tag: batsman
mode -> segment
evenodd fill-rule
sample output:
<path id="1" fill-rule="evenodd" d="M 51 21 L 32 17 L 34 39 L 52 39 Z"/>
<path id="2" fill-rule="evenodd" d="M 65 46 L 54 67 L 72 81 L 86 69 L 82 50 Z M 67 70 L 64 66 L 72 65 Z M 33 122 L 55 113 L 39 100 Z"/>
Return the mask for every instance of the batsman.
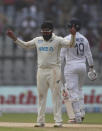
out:
<path id="1" fill-rule="evenodd" d="M 76 32 L 75 28 L 73 28 L 70 30 L 71 34 L 71 39 L 69 40 L 67 40 L 54 34 L 53 31 L 53 25 L 51 22 L 47 21 L 45 21 L 41 26 L 41 36 L 35 38 L 30 41 L 26 42 L 23 41 L 17 38 L 11 30 L 9 30 L 7 31 L 7 35 L 12 39 L 13 39 L 15 43 L 24 48 L 36 48 L 37 50 L 38 66 L 37 75 L 37 81 L 38 99 L 38 110 L 37 125 L 36 123 L 35 127 L 44 127 L 45 123 L 45 117 L 46 101 L 48 89 L 50 88 L 52 93 L 53 109 L 55 123 L 54 127 L 60 127 L 62 126 L 61 107 L 62 102 L 61 99 L 61 71 L 60 56 L 60 52 L 62 47 L 67 48 L 73 47 L 75 42 L 75 36 Z"/>
<path id="2" fill-rule="evenodd" d="M 65 106 L 66 104 L 67 111 L 69 118 L 69 123 L 82 123 L 83 120 L 85 116 L 84 101 L 84 96 L 82 91 L 82 87 L 83 87 L 86 75 L 86 63 L 87 61 L 89 70 L 88 75 L 89 79 L 93 81 L 97 79 L 97 74 L 94 68 L 93 58 L 92 55 L 89 43 L 86 37 L 79 32 L 81 28 L 81 24 L 82 25 L 79 19 L 78 18 L 74 18 L 70 20 L 68 24 L 68 30 L 72 29 L 74 25 L 74 27 L 76 30 L 76 35 L 75 46 L 72 48 L 62 48 L 61 51 L 61 57 L 62 69 L 63 79 L 63 83 L 65 83 L 65 89 L 63 93 L 65 101 Z M 71 36 L 70 34 L 66 36 L 65 39 L 70 40 Z"/>

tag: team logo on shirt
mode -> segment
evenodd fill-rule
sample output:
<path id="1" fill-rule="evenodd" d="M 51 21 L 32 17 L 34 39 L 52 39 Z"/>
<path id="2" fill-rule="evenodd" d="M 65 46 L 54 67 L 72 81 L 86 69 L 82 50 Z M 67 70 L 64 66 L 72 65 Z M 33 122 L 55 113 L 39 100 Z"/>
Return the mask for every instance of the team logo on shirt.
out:
<path id="1" fill-rule="evenodd" d="M 43 43 L 43 40 L 38 40 L 39 45 L 40 44 Z"/>
<path id="2" fill-rule="evenodd" d="M 52 47 L 39 47 L 39 50 L 42 51 L 48 51 L 53 52 L 54 50 L 54 48 Z"/>

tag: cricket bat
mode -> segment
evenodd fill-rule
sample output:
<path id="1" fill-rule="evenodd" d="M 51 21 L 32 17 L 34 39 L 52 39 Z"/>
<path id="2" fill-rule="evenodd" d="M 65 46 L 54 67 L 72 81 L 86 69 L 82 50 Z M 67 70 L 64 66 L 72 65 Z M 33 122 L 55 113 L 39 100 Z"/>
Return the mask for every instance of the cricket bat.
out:
<path id="1" fill-rule="evenodd" d="M 66 108 L 67 114 L 69 118 L 70 119 L 74 119 L 75 118 L 75 114 L 72 106 L 72 103 L 67 96 L 67 94 L 65 98 L 64 97 L 64 101 Z M 64 93 L 66 93 L 65 90 L 64 91 L 63 89 Z"/>
<path id="2" fill-rule="evenodd" d="M 67 114 L 69 118 L 70 119 L 74 119 L 75 118 L 75 114 L 73 110 L 72 103 L 70 100 L 66 99 L 67 100 L 64 100 L 66 108 Z"/>

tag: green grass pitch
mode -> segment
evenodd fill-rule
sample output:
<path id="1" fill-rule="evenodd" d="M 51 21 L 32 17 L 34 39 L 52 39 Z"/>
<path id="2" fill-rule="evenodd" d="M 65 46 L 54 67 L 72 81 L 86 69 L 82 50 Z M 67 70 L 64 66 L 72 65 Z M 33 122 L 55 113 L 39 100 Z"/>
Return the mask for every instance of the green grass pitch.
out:
<path id="1" fill-rule="evenodd" d="M 47 128 L 49 127 L 45 128 L 36 128 L 32 127 L 34 128 L 14 127 L 0 127 L 0 131 L 59 131 L 57 130 L 62 131 L 102 131 L 102 128 L 78 128 L 80 127 L 74 128 L 70 128 L 72 127 L 66 128 Z M 12 114 L 8 113 L 10 114 L 3 114 L 0 118 L 0 122 L 11 122 L 26 123 L 36 123 L 37 116 L 38 115 L 33 113 L 31 114 Z M 102 126 L 102 113 L 87 113 L 84 121 L 83 124 L 101 124 Z M 46 122 L 49 123 L 54 123 L 53 116 L 52 114 L 46 114 Z M 66 112 L 65 114 L 64 112 L 62 116 L 63 118 L 63 123 L 67 123 L 68 119 Z"/>

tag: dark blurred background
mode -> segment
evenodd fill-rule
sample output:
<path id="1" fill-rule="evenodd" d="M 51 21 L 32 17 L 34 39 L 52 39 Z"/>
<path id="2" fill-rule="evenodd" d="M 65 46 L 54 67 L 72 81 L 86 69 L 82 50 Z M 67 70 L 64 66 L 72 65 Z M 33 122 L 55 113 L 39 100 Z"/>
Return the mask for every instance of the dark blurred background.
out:
<path id="1" fill-rule="evenodd" d="M 6 36 L 6 30 L 10 28 L 11 29 L 12 29 L 19 38 L 25 41 L 31 40 L 33 38 L 40 35 L 40 26 L 43 21 L 48 19 L 53 21 L 55 28 L 54 32 L 58 35 L 62 36 L 66 36 L 68 33 L 66 26 L 68 22 L 72 17 L 76 17 L 80 19 L 82 23 L 82 27 L 81 31 L 88 39 L 90 43 L 91 50 L 93 55 L 95 68 L 98 73 L 98 78 L 96 81 L 92 82 L 86 77 L 85 85 L 102 85 L 102 0 L 0 0 L 0 85 L 36 85 L 36 80 L 37 60 L 36 49 L 32 50 L 26 50 L 19 47 L 12 43 L 14 42 Z"/>

